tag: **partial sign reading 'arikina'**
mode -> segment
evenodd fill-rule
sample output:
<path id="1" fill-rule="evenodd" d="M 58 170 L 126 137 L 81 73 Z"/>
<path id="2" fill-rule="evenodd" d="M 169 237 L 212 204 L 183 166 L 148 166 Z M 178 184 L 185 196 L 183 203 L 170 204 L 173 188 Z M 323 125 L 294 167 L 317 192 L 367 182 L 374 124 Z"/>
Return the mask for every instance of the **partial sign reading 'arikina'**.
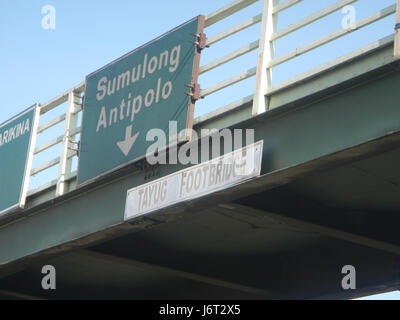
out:
<path id="1" fill-rule="evenodd" d="M 0 216 L 24 207 L 27 189 L 30 175 L 30 171 L 36 135 L 36 131 L 39 115 L 39 107 L 35 105 L 12 119 L 0 125 Z"/>
<path id="2" fill-rule="evenodd" d="M 31 123 L 29 118 L 25 120 L 20 122 L 12 127 L 6 130 L 2 131 L 0 131 L 0 148 L 4 145 L 5 145 L 22 136 L 30 132 L 30 125 Z"/>
<path id="3" fill-rule="evenodd" d="M 146 137 L 148 131 L 155 128 L 168 131 L 169 121 L 176 121 L 178 125 L 178 132 L 191 128 L 193 121 L 193 110 L 190 97 L 185 94 L 189 89 L 185 86 L 193 83 L 197 79 L 199 59 L 195 59 L 199 52 L 193 43 L 195 34 L 199 34 L 204 29 L 201 16 L 190 21 L 113 62 L 88 76 L 86 82 L 78 179 L 78 184 L 86 183 L 130 163 L 144 158 L 148 148 L 155 141 L 148 141 Z"/>

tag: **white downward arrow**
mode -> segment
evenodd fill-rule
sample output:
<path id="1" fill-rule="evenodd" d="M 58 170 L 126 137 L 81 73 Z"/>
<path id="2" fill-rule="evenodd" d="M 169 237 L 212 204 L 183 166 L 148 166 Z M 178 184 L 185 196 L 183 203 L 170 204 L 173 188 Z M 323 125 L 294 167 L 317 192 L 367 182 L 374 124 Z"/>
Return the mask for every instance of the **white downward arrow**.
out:
<path id="1" fill-rule="evenodd" d="M 131 125 L 126 128 L 125 140 L 123 141 L 117 142 L 118 147 L 119 147 L 126 157 L 129 153 L 132 148 L 133 145 L 138 137 L 140 133 L 141 132 L 136 133 L 133 137 L 132 134 L 132 125 Z"/>

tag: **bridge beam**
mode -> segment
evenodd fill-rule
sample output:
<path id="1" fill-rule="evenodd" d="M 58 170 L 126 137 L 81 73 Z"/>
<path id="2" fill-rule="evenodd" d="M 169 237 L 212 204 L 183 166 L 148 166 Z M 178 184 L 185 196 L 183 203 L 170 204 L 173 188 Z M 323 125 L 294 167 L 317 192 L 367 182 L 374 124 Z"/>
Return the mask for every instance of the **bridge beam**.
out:
<path id="1" fill-rule="evenodd" d="M 170 268 L 163 266 L 120 257 L 114 255 L 106 254 L 86 249 L 83 249 L 73 252 L 83 256 L 83 258 L 87 256 L 93 258 L 103 261 L 106 261 L 122 265 L 126 265 L 156 272 L 188 280 L 199 282 L 210 285 L 233 290 L 243 292 L 255 297 L 266 299 L 271 298 L 276 298 L 280 296 L 280 294 L 276 292 L 244 285 L 202 275 Z"/>
<path id="2" fill-rule="evenodd" d="M 222 211 L 226 214 L 230 214 L 233 211 L 250 213 L 260 217 L 264 216 L 276 220 L 293 227 L 303 230 L 314 232 L 337 239 L 347 241 L 356 244 L 388 252 L 393 254 L 400 255 L 400 245 L 398 245 L 360 235 L 346 231 L 331 227 L 328 225 L 324 225 L 302 219 L 290 217 L 283 214 L 276 213 L 255 208 L 248 205 L 243 205 L 235 203 L 230 203 L 225 206 L 227 207 L 220 206 L 218 210 Z"/>

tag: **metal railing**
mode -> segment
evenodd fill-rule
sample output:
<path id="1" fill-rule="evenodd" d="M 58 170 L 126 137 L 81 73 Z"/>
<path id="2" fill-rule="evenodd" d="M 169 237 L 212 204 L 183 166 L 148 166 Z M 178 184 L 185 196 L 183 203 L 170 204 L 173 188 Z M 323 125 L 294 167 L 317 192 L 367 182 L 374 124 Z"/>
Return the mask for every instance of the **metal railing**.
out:
<path id="1" fill-rule="evenodd" d="M 235 76 L 224 79 L 202 90 L 201 96 L 206 97 L 251 77 L 255 77 L 255 93 L 229 104 L 229 108 L 234 108 L 253 101 L 253 116 L 268 111 L 268 97 L 280 90 L 351 59 L 368 51 L 386 45 L 395 39 L 394 35 L 374 42 L 355 51 L 333 60 L 288 80 L 277 84 L 272 85 L 272 70 L 276 67 L 304 54 L 393 14 L 397 12 L 398 22 L 400 22 L 399 14 L 400 0 L 394 4 L 357 21 L 355 27 L 351 29 L 340 29 L 299 47 L 280 56 L 275 56 L 275 42 L 339 10 L 345 6 L 352 4 L 360 0 L 340 0 L 298 21 L 279 30 L 277 29 L 278 15 L 302 2 L 304 0 L 264 0 L 262 12 L 225 30 L 214 35 L 208 35 L 207 45 L 212 46 L 259 23 L 261 30 L 259 40 L 244 44 L 232 52 L 225 52 L 218 58 L 200 67 L 200 74 L 202 75 L 258 49 L 258 61 L 254 61 L 254 67 L 246 70 L 239 70 Z M 76 147 L 74 138 L 80 133 L 80 125 L 78 121 L 78 116 L 82 109 L 82 95 L 85 84 L 81 83 L 41 106 L 41 115 L 67 102 L 67 109 L 63 114 L 42 125 L 37 129 L 39 134 L 60 123 L 64 123 L 64 133 L 35 148 L 35 155 L 57 145 L 61 145 L 60 152 L 56 157 L 31 170 L 31 176 L 58 165 L 58 175 L 55 179 L 29 192 L 30 196 L 47 188 L 56 186 L 56 197 L 66 193 L 66 181 L 76 176 L 76 172 L 72 172 L 72 160 L 77 157 Z M 208 28 L 213 25 L 262 0 L 237 0 L 206 16 L 206 34 Z M 394 58 L 400 57 L 398 41 L 395 46 Z M 207 55 L 207 49 L 202 53 Z"/>
<path id="2" fill-rule="evenodd" d="M 48 188 L 56 186 L 56 192 L 55 196 L 60 196 L 66 192 L 65 186 L 66 181 L 76 176 L 76 172 L 71 172 L 73 158 L 78 156 L 76 149 L 76 145 L 77 141 L 74 141 L 75 136 L 81 133 L 81 129 L 78 123 L 78 115 L 82 110 L 82 94 L 85 87 L 85 83 L 81 83 L 41 106 L 40 114 L 42 115 L 63 105 L 67 101 L 67 109 L 65 113 L 39 126 L 37 133 L 41 134 L 59 124 L 64 122 L 64 130 L 63 134 L 51 140 L 36 147 L 34 151 L 34 155 L 39 154 L 57 145 L 61 145 L 61 151 L 58 156 L 31 170 L 31 177 L 59 164 L 58 174 L 56 179 L 44 184 L 37 188 L 29 192 L 29 195 L 36 193 Z"/>
<path id="3" fill-rule="evenodd" d="M 393 4 L 355 22 L 354 28 L 341 28 L 278 57 L 271 56 L 263 67 L 269 72 L 274 68 L 282 64 L 327 44 L 363 28 L 396 13 L 400 5 L 400 1 L 396 4 L 394 0 Z M 383 39 L 380 39 L 345 55 L 319 66 L 300 75 L 278 84 L 272 86 L 271 83 L 264 81 L 261 86 L 260 99 L 261 100 L 265 97 L 302 80 L 350 60 L 357 56 L 377 48 L 381 46 L 385 46 L 394 40 L 394 34 Z M 340 0 L 327 7 L 320 10 L 295 23 L 288 26 L 280 30 L 276 30 L 275 26 L 267 33 L 265 41 L 270 42 L 272 47 L 277 40 L 291 34 L 296 31 L 309 25 L 337 11 L 346 6 L 359 2 L 361 0 Z M 272 11 L 272 15 L 283 10 L 283 5 L 287 8 L 304 0 L 297 1 L 287 0 L 275 7 Z M 255 104 L 255 114 L 258 110 L 265 111 L 262 100 L 261 105 L 257 107 L 257 101 Z"/>

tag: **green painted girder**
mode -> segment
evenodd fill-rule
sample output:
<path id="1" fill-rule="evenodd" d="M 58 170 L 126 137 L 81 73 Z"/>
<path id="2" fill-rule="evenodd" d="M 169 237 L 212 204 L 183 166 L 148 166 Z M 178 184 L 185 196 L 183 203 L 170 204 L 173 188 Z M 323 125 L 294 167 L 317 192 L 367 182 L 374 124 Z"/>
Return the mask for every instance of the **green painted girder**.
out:
<path id="1" fill-rule="evenodd" d="M 259 191 L 261 187 L 278 185 L 287 182 L 296 175 L 319 169 L 318 164 L 329 165 L 333 162 L 365 156 L 370 152 L 367 144 L 383 145 L 400 131 L 400 109 L 398 105 L 400 98 L 400 73 L 391 68 L 385 67 L 385 73 L 376 77 L 368 74 L 368 82 L 359 79 L 351 82 L 351 87 L 335 92 L 331 90 L 325 97 L 323 92 L 318 96 L 300 100 L 257 117 L 252 118 L 236 124 L 234 128 L 255 128 L 256 140 L 264 139 L 262 171 L 263 176 L 257 180 L 193 201 L 196 205 L 191 206 L 191 202 L 177 205 L 177 210 L 170 208 L 161 213 L 171 213 L 171 217 L 186 215 L 181 211 L 189 206 L 193 211 L 214 205 L 219 201 L 227 201 Z M 106 179 L 73 191 L 62 197 L 50 200 L 41 204 L 25 210 L 19 219 L 3 226 L 0 231 L 0 276 L 10 271 L 11 266 L 26 264 L 25 258 L 35 258 L 44 254 L 54 254 L 79 246 L 84 246 L 118 236 L 125 232 L 134 232 L 169 219 L 167 215 L 150 215 L 128 224 L 123 222 L 126 191 L 146 182 L 149 172 L 143 171 L 130 167 Z M 161 177 L 182 169 L 181 165 L 168 165 L 160 168 L 155 178 Z M 345 151 L 360 145 L 367 145 L 360 151 Z M 212 122 L 206 125 L 212 126 Z M 398 144 L 398 138 L 394 142 Z"/>

